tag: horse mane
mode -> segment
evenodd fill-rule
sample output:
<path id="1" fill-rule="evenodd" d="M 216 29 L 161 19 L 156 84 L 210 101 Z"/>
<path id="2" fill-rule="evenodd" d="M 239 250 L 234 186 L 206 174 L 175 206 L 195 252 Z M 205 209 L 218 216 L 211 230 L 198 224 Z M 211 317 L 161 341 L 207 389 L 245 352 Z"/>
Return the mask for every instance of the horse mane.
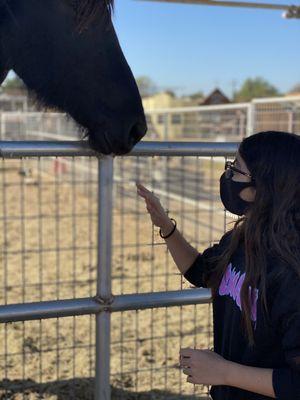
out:
<path id="1" fill-rule="evenodd" d="M 96 16 L 99 11 L 100 7 L 105 7 L 108 9 L 110 16 L 114 9 L 114 0 L 73 0 L 74 7 L 76 12 L 77 24 L 77 28 L 79 32 L 81 32 L 86 29 Z"/>

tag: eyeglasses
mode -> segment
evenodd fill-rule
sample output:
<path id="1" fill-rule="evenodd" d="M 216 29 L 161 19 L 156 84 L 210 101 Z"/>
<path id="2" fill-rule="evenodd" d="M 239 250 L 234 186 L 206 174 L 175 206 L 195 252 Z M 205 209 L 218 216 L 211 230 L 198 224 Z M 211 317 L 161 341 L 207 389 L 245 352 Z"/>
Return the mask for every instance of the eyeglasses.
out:
<path id="1" fill-rule="evenodd" d="M 232 170 L 233 171 L 234 171 L 249 177 L 253 181 L 255 181 L 255 179 L 251 176 L 252 175 L 247 173 L 243 171 L 242 171 L 234 166 L 235 161 L 226 161 L 225 164 L 226 177 L 228 178 L 232 178 L 233 174 Z"/>

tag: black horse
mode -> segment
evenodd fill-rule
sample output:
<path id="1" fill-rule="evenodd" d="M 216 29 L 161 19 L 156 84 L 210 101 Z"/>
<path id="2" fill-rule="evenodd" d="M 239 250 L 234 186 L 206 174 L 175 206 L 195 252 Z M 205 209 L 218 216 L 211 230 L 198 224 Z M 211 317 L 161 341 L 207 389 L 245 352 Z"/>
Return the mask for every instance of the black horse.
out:
<path id="1" fill-rule="evenodd" d="M 34 94 L 40 103 L 65 112 L 72 116 L 75 121 L 86 130 L 91 147 L 105 154 L 126 154 L 146 134 L 147 127 L 140 95 L 135 80 L 122 51 L 112 23 L 113 0 L 0 0 L 0 86 L 10 70 L 14 70 L 24 82 L 30 92 Z"/>

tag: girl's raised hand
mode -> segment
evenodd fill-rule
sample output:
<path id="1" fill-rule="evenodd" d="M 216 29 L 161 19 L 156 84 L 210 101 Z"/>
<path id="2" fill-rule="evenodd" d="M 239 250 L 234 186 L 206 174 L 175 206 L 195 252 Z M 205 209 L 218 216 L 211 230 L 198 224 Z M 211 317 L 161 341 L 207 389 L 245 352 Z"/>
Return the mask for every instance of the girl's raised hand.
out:
<path id="1" fill-rule="evenodd" d="M 152 221 L 154 225 L 158 227 L 163 228 L 169 224 L 170 220 L 166 212 L 162 206 L 160 202 L 158 197 L 154 195 L 154 194 L 141 184 L 137 182 L 136 181 L 137 192 L 140 196 L 144 198 L 146 205 L 147 210 L 149 213 Z"/>

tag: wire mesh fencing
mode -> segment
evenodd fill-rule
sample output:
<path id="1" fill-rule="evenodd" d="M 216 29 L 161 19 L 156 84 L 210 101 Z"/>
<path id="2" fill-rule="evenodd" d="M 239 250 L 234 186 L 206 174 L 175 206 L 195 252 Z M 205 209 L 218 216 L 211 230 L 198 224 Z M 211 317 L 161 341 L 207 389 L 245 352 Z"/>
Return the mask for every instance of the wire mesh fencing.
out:
<path id="1" fill-rule="evenodd" d="M 75 140 L 76 138 L 80 139 L 83 135 L 83 130 L 69 117 L 63 113 L 45 112 L 16 112 L 12 111 L 10 112 L 0 112 L 0 134 L 1 140 Z"/>
<path id="2" fill-rule="evenodd" d="M 146 114 L 149 131 L 148 135 L 152 136 L 155 139 L 171 140 L 178 139 L 187 140 L 200 139 L 206 141 L 226 141 L 241 140 L 245 135 L 247 129 L 248 109 L 249 111 L 248 103 L 208 106 L 204 106 L 175 108 L 146 110 Z"/>
<path id="3" fill-rule="evenodd" d="M 262 130 L 278 130 L 290 132 L 300 132 L 300 95 L 254 99 L 250 102 L 203 106 L 149 109 L 145 110 L 148 126 L 147 139 L 162 140 L 193 140 L 227 142 L 225 141 L 240 141 L 245 137 Z M 84 138 L 84 131 L 76 125 L 72 119 L 61 113 L 21 112 L 4 112 L 0 111 L 0 134 L 1 140 L 71 140 Z"/>
<path id="4" fill-rule="evenodd" d="M 79 179 L 76 174 L 76 157 L 71 162 L 71 167 L 68 175 L 55 174 L 46 157 L 37 159 L 1 160 L 1 232 L 0 304 L 40 302 L 50 300 L 91 296 L 95 293 L 96 271 L 97 200 L 97 180 L 91 172 L 96 160 L 86 159 L 89 168 L 89 179 Z M 44 393 L 43 398 L 92 398 L 92 390 L 87 383 L 90 378 L 94 376 L 94 353 L 95 337 L 93 316 L 59 318 L 36 321 L 18 322 L 0 325 L 0 376 L 0 397 L 4 399 L 27 398 L 37 398 Z"/>
<path id="5" fill-rule="evenodd" d="M 277 130 L 291 132 L 300 132 L 300 96 L 281 97 L 253 99 L 251 102 L 204 106 L 159 109 L 146 110 L 148 126 L 148 136 L 156 140 L 187 140 L 218 141 L 222 142 L 229 141 L 240 141 L 245 137 L 257 132 L 267 130 Z"/>
<path id="6" fill-rule="evenodd" d="M 149 124 L 149 135 L 156 134 L 158 138 L 200 139 L 204 142 L 140 142 L 131 154 L 111 160 L 113 166 L 101 175 L 102 159 L 78 142 L 76 151 L 68 149 L 67 141 L 81 138 L 81 133 L 74 123 L 61 114 L 35 113 L 1 113 L 1 140 L 52 140 L 43 145 L 33 142 L 1 143 L 0 206 L 1 229 L 0 234 L 1 258 L 0 277 L 0 321 L 8 321 L 14 315 L 14 322 L 0 324 L 0 399 L 94 399 L 132 399 L 209 398 L 209 386 L 190 385 L 179 367 L 179 351 L 180 347 L 213 348 L 212 308 L 207 295 L 192 287 L 181 275 L 156 227 L 152 223 L 141 198 L 136 195 L 135 181 L 139 181 L 158 196 L 171 217 L 177 220 L 178 228 L 189 242 L 200 251 L 215 243 L 234 220 L 234 216 L 224 210 L 219 197 L 219 179 L 226 159 L 233 156 L 242 137 L 261 130 L 280 130 L 300 132 L 300 98 L 289 99 L 260 99 L 244 105 L 187 111 L 183 119 L 178 117 L 178 110 L 147 113 L 162 125 L 160 130 Z M 183 120 L 186 134 L 178 128 Z M 180 134 L 175 135 L 174 125 Z M 16 303 L 15 309 L 7 308 Z"/>
<path id="7" fill-rule="evenodd" d="M 299 133 L 300 131 L 300 96 L 292 96 L 285 98 L 256 99 L 253 101 L 254 113 L 254 131 L 275 130 Z"/>
<path id="8" fill-rule="evenodd" d="M 55 170 L 48 157 L 37 156 L 18 159 L 2 159 L 1 174 L 1 270 L 1 305 L 26 304 L 68 299 L 93 298 L 97 291 L 97 271 L 99 211 L 99 191 L 98 161 L 96 157 L 56 157 L 68 160 L 68 170 Z M 155 147 L 146 156 L 118 157 L 114 159 L 112 220 L 111 263 L 111 288 L 115 298 L 138 294 L 172 293 L 190 288 L 190 284 L 183 279 L 146 211 L 143 203 L 136 193 L 135 182 L 139 181 L 156 193 L 178 223 L 179 228 L 187 239 L 201 251 L 220 238 L 231 218 L 225 214 L 218 197 L 218 181 L 228 149 L 216 157 L 191 155 L 173 156 L 155 155 Z M 213 344 L 212 312 L 210 303 L 181 305 L 179 297 L 175 307 L 123 307 L 124 311 L 110 313 L 109 335 L 104 342 L 109 348 L 109 381 L 112 398 L 208 398 L 208 388 L 187 383 L 178 363 L 180 347 L 212 348 Z M 89 399 L 95 396 L 95 367 L 97 355 L 95 320 L 93 315 L 68 316 L 68 317 L 6 323 L 0 325 L 1 394 L 2 398 L 72 398 Z M 84 159 L 85 173 L 83 177 L 80 159 Z"/>
<path id="9" fill-rule="evenodd" d="M 224 157 L 209 157 L 205 159 L 198 157 L 138 157 L 132 160 L 124 158 L 116 160 L 115 174 L 119 176 L 115 197 L 116 207 L 114 227 L 116 231 L 114 237 L 114 254 L 118 257 L 113 264 L 119 270 L 113 277 L 113 293 L 121 293 L 163 291 L 188 289 L 192 286 L 183 279 L 158 232 L 158 228 L 152 225 L 144 204 L 135 194 L 134 181 L 141 182 L 158 196 L 165 208 L 169 210 L 169 215 L 176 219 L 178 227 L 188 241 L 198 249 L 203 249 L 219 239 L 226 227 L 226 217 L 218 195 L 219 175 L 224 165 Z M 213 333 L 211 304 L 149 310 L 114 314 L 112 320 L 112 349 L 119 349 L 119 359 L 115 359 L 117 370 L 112 372 L 112 381 L 118 385 L 124 383 L 136 392 L 159 389 L 157 395 L 167 399 L 175 389 L 179 397 L 192 396 L 208 398 L 208 388 L 188 384 L 178 365 L 179 351 L 180 347 L 213 348 Z"/>

